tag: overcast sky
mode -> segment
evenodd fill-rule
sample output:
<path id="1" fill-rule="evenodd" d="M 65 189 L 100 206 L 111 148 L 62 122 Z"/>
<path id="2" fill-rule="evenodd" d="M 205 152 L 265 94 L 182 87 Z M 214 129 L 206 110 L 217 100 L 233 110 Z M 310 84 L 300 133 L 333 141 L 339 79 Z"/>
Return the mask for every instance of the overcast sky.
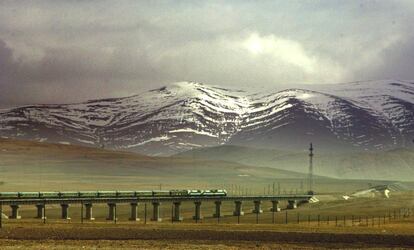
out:
<path id="1" fill-rule="evenodd" d="M 309 84 L 343 82 L 376 79 L 393 79 L 414 80 L 414 1 L 345 1 L 285 1 L 80 1 L 0 1 L 0 106 L 34 103 L 53 103 L 72 102 L 103 97 L 124 96 L 161 86 L 171 82 L 187 80 L 238 88 L 276 88 L 295 83 Z"/>

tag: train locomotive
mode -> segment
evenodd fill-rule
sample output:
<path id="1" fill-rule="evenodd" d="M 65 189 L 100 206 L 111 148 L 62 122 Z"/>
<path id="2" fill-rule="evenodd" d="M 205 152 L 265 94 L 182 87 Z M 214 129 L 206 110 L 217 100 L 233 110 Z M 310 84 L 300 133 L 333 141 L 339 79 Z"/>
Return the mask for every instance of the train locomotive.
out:
<path id="1" fill-rule="evenodd" d="M 75 191 L 53 192 L 0 192 L 0 200 L 9 199 L 50 199 L 73 198 L 128 198 L 151 197 L 197 197 L 213 196 L 218 197 L 227 196 L 227 190 L 212 189 L 214 190 L 164 190 L 130 191 Z"/>

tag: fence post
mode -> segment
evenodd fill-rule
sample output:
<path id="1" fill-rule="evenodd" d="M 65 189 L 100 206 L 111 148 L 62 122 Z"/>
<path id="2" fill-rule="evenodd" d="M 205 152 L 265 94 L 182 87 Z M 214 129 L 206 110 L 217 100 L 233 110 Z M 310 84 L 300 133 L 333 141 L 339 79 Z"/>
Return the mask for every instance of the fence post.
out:
<path id="1" fill-rule="evenodd" d="M 275 212 L 272 208 L 272 224 L 275 224 Z M 273 185 L 273 194 L 274 192 L 274 183 Z"/>
<path id="2" fill-rule="evenodd" d="M 288 213 L 286 209 L 285 214 L 285 224 L 288 224 Z"/>
<path id="3" fill-rule="evenodd" d="M 145 203 L 144 206 L 144 224 L 147 224 L 147 203 Z"/>
<path id="4" fill-rule="evenodd" d="M 114 224 L 118 223 L 117 222 L 117 206 L 115 202 L 114 213 Z"/>
<path id="5" fill-rule="evenodd" d="M 83 208 L 84 204 L 83 206 L 83 201 L 81 201 L 81 217 L 80 215 L 81 219 L 81 223 L 83 224 Z"/>
<path id="6" fill-rule="evenodd" d="M 1 200 L 0 203 L 0 230 L 2 228 L 2 224 L 3 210 L 3 205 Z"/>
<path id="7" fill-rule="evenodd" d="M 44 198 L 43 205 L 43 224 L 46 224 L 46 201 Z"/>

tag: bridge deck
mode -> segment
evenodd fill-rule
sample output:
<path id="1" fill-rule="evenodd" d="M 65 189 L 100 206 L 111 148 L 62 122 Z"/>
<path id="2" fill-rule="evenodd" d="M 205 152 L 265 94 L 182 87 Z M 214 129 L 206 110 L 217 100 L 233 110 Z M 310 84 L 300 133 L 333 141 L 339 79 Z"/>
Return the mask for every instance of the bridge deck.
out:
<path id="1" fill-rule="evenodd" d="M 4 205 L 18 205 L 41 204 L 65 204 L 88 203 L 132 203 L 143 202 L 141 203 L 150 202 L 164 202 L 187 201 L 252 201 L 256 200 L 265 201 L 271 201 L 276 200 L 280 201 L 285 200 L 309 200 L 313 195 L 263 195 L 261 196 L 230 196 L 214 197 L 204 196 L 196 197 L 192 196 L 182 197 L 110 197 L 88 198 L 51 198 L 17 199 L 4 199 L 0 200 L 0 203 Z"/>

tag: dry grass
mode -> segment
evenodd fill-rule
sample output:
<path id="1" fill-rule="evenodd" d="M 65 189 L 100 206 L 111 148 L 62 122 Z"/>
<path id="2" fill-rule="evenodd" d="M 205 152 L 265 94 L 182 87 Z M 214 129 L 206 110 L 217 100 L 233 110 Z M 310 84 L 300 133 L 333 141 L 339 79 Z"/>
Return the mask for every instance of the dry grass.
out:
<path id="1" fill-rule="evenodd" d="M 206 202 L 201 205 L 204 219 L 197 224 L 192 219 L 195 205 L 188 201 L 181 206 L 184 222 L 171 224 L 171 203 L 162 204 L 161 214 L 164 219 L 162 223 L 149 222 L 152 206 L 148 204 L 148 224 L 143 225 L 144 204 L 140 204 L 139 211 L 140 222 L 129 222 L 129 204 L 119 204 L 117 210 L 119 220 L 116 225 L 111 221 L 106 221 L 107 208 L 105 204 L 94 204 L 94 215 L 97 221 L 80 224 L 80 205 L 73 205 L 70 209 L 71 221 L 65 222 L 59 219 L 60 213 L 59 205 L 47 206 L 47 222 L 45 226 L 40 220 L 32 219 L 36 214 L 35 206 L 22 206 L 21 213 L 23 219 L 18 221 L 4 220 L 4 228 L 0 230 L 0 249 L 77 249 L 81 248 L 164 249 L 304 249 L 364 248 L 414 247 L 414 221 L 410 218 L 389 219 L 389 215 L 403 207 L 414 207 L 414 194 L 410 192 L 392 193 L 390 199 L 381 198 L 345 200 L 341 199 L 341 195 L 352 190 L 368 187 L 368 183 L 375 184 L 382 181 L 359 181 L 328 179 L 317 179 L 316 185 L 330 194 L 317 196 L 322 202 L 300 206 L 297 210 L 287 210 L 289 224 L 285 225 L 286 211 L 275 214 L 275 224 L 272 224 L 273 215 L 269 210 L 271 202 L 263 202 L 264 213 L 259 216 L 259 224 L 256 224 L 256 215 L 251 213 L 253 202 L 247 202 L 243 204 L 246 215 L 241 217 L 239 225 L 237 217 L 231 215 L 235 205 L 231 202 L 223 202 L 222 211 L 224 215 L 219 224 L 212 216 L 214 209 L 214 203 Z M 125 152 L 117 152 L 98 149 L 72 146 L 15 141 L 0 140 L 0 164 L 1 180 L 0 191 L 49 190 L 88 190 L 157 189 L 160 182 L 165 189 L 182 188 L 211 188 L 224 187 L 234 192 L 237 185 L 249 189 L 252 194 L 263 194 L 279 174 L 276 170 L 243 166 L 235 163 L 202 161 L 187 159 L 149 157 Z M 302 179 L 286 178 L 280 177 L 281 189 L 288 190 L 298 188 Z M 9 214 L 11 209 L 4 205 L 4 213 Z M 249 177 L 238 177 L 248 172 Z M 281 203 L 282 208 L 286 208 L 286 203 Z M 345 225 L 342 216 L 346 216 Z M 319 215 L 320 223 L 316 222 Z M 311 222 L 307 223 L 310 215 Z M 338 218 L 337 225 L 334 218 Z"/>
<path id="2" fill-rule="evenodd" d="M 351 227 L 331 227 L 325 226 L 317 228 L 313 226 L 295 225 L 246 225 L 181 224 L 177 225 L 161 224 L 137 225 L 122 223 L 115 225 L 101 223 L 85 224 L 49 224 L 45 225 L 29 223 L 9 224 L 0 231 L 0 242 L 3 248 L 14 248 L 18 247 L 26 249 L 75 249 L 83 247 L 87 248 L 160 249 L 249 249 L 253 248 L 260 249 L 305 249 L 360 248 L 366 247 L 382 249 L 394 247 L 407 248 L 414 247 L 414 235 L 413 220 L 397 221 L 384 225 L 380 228 L 369 228 L 357 226 Z"/>
<path id="3" fill-rule="evenodd" d="M 99 240 L 82 241 L 70 240 L 44 240 L 34 241 L 0 240 L 1 249 L 67 249 L 149 249 L 178 249 L 191 250 L 220 249 L 226 250 L 243 249 L 327 249 L 340 248 L 342 245 L 334 244 L 316 244 L 312 246 L 304 244 L 292 244 L 251 242 L 241 241 L 205 241 L 193 240 L 189 241 L 157 240 L 123 240 L 119 241 Z M 389 249 L 377 247 L 372 249 Z M 355 247 L 360 247 L 360 245 L 355 245 Z M 344 246 L 345 247 L 351 247 L 348 245 Z"/>
<path id="4" fill-rule="evenodd" d="M 386 218 L 385 223 L 380 215 L 413 199 L 412 193 L 405 193 L 389 199 L 367 199 L 344 201 L 330 200 L 323 200 L 318 204 L 307 204 L 293 211 L 288 211 L 289 224 L 284 224 L 285 211 L 276 214 L 277 218 L 276 224 L 272 224 L 272 213 L 266 212 L 260 215 L 259 224 L 255 224 L 256 215 L 252 213 L 245 207 L 247 214 L 241 218 L 241 224 L 237 224 L 237 217 L 229 215 L 232 210 L 232 203 L 227 203 L 224 209 L 226 215 L 219 223 L 207 212 L 212 212 L 214 207 L 206 202 L 204 213 L 207 217 L 197 224 L 191 219 L 193 208 L 191 203 L 184 203 L 183 208 L 184 222 L 172 224 L 169 218 L 168 204 L 164 204 L 164 221 L 159 223 L 149 221 L 132 222 L 128 221 L 128 205 L 119 206 L 118 222 L 105 221 L 106 209 L 105 205 L 96 205 L 94 210 L 96 221 L 80 223 L 78 211 L 79 207 L 73 206 L 71 209 L 72 221 L 66 222 L 58 219 L 59 213 L 58 207 L 49 208 L 47 224 L 43 224 L 41 220 L 31 219 L 35 214 L 34 207 L 24 207 L 22 213 L 23 219 L 18 221 L 6 220 L 3 228 L 0 232 L 0 243 L 3 248 L 13 248 L 17 246 L 26 249 L 75 249 L 83 247 L 88 248 L 163 249 L 312 249 L 357 248 L 388 249 L 392 247 L 405 248 L 414 248 L 414 217 Z M 372 215 L 377 216 L 373 226 L 370 218 L 367 226 L 364 220 L 360 224 L 356 215 L 354 222 L 350 220 L 352 214 L 359 213 L 365 213 L 370 210 Z M 322 218 L 321 222 L 313 221 L 309 223 L 305 220 L 299 223 L 296 222 L 297 214 L 320 214 Z M 344 226 L 342 219 L 337 225 L 331 220 L 329 224 L 325 219 L 333 213 L 345 214 L 348 218 Z M 148 217 L 152 214 L 148 205 Z M 139 210 L 142 220 L 143 210 Z"/>

